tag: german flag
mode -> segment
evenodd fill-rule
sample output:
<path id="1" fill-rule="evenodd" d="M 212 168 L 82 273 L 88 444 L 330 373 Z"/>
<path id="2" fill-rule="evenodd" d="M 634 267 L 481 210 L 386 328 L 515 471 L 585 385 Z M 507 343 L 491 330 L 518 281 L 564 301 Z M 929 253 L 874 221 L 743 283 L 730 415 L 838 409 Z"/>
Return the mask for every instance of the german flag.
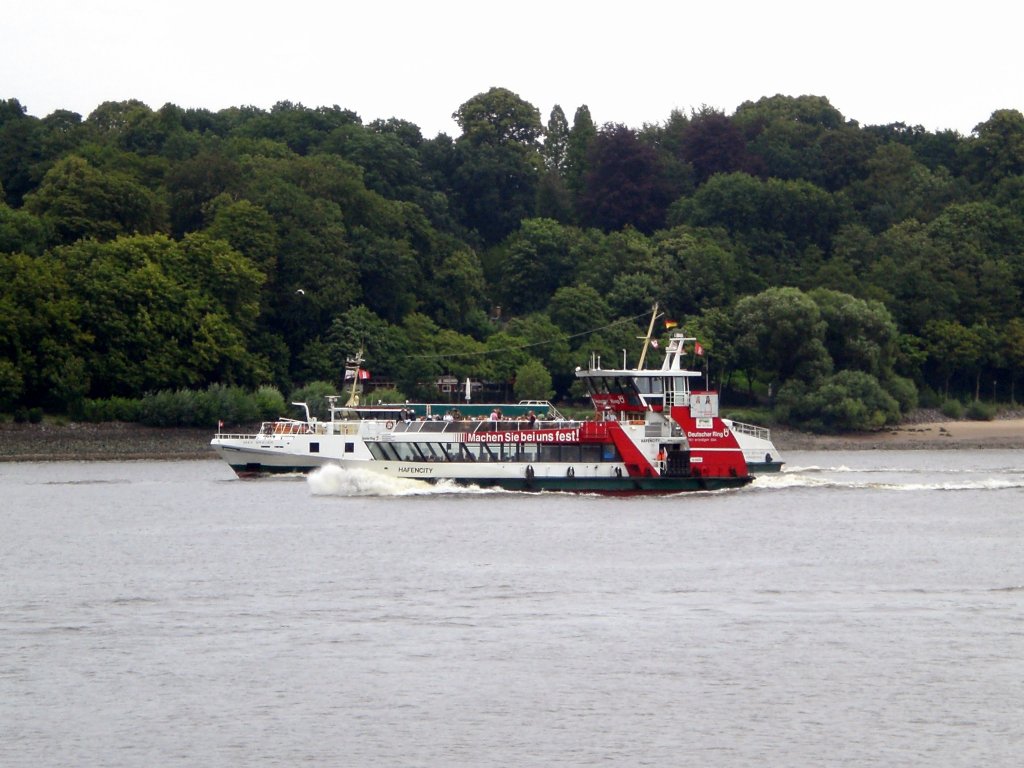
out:
<path id="1" fill-rule="evenodd" d="M 666 319 L 664 322 L 665 330 L 669 330 L 678 326 L 678 322 L 674 320 L 670 320 Z"/>

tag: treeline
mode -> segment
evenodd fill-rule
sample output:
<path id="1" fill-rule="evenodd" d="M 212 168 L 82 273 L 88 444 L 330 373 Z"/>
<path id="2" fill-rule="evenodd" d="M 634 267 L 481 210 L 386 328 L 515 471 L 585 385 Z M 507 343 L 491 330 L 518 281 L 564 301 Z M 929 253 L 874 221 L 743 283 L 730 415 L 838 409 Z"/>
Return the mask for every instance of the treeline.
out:
<path id="1" fill-rule="evenodd" d="M 463 103 L 454 115 L 462 135 L 424 138 L 416 125 L 397 119 L 364 123 L 350 110 L 279 103 L 268 111 L 244 106 L 215 112 L 166 105 L 155 111 L 138 101 L 104 103 L 86 118 L 66 110 L 32 118 L 15 98 L 0 104 L 0 410 L 84 411 L 86 403 L 221 386 L 289 392 L 311 381 L 341 382 L 346 358 L 363 348 L 371 372 L 409 398 L 437 398 L 433 383 L 442 375 L 505 383 L 511 396 L 568 398 L 576 394 L 572 371 L 596 353 L 611 361 L 632 353 L 654 302 L 701 340 L 710 377 L 730 404 L 768 402 L 783 420 L 828 430 L 889 424 L 918 402 L 1013 400 L 1024 356 L 1024 115 L 1012 109 L 995 112 L 968 136 L 897 124 L 861 127 L 819 97 L 772 97 L 742 104 L 730 115 L 711 108 L 673 114 L 656 126 L 595 125 L 584 105 L 569 120 L 558 106 L 544 123 L 537 109 L 507 89 L 494 88 Z"/>

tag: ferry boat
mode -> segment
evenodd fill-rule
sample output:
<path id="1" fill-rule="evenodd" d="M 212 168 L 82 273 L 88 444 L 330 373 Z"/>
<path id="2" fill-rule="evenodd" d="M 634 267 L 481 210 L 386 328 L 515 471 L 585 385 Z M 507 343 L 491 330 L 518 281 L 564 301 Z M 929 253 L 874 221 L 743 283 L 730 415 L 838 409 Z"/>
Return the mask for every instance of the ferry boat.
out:
<path id="1" fill-rule="evenodd" d="M 456 406 L 439 404 L 360 406 L 356 397 L 339 407 L 337 395 L 329 397 L 329 420 L 312 418 L 305 403 L 294 404 L 305 409 L 305 420 L 287 419 L 264 423 L 257 434 L 217 434 L 210 444 L 240 477 L 286 472 L 307 472 L 328 464 L 437 483 L 442 481 L 511 490 L 610 493 L 658 493 L 737 488 L 753 480 L 746 454 L 782 466 L 767 433 L 755 436 L 759 443 L 751 443 L 750 427 L 720 418 L 717 392 L 691 389 L 689 381 L 702 373 L 684 368 L 685 346 L 692 340 L 679 333 L 670 339 L 661 369 L 638 368 L 606 369 L 596 357 L 574 373 L 587 385 L 595 415 L 588 419 L 566 419 L 546 400 L 493 406 Z"/>

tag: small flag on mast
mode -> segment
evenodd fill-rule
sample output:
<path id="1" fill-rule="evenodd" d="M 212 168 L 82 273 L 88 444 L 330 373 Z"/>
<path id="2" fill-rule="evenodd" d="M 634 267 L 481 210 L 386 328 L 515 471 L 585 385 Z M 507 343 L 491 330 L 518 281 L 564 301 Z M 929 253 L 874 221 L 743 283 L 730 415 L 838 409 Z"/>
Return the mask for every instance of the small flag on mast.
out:
<path id="1" fill-rule="evenodd" d="M 695 342 L 695 354 L 701 356 L 704 354 L 704 350 L 702 346 L 699 342 Z"/>
<path id="2" fill-rule="evenodd" d="M 667 330 L 677 327 L 678 323 L 677 321 L 673 320 L 666 319 L 664 322 L 665 328 Z"/>

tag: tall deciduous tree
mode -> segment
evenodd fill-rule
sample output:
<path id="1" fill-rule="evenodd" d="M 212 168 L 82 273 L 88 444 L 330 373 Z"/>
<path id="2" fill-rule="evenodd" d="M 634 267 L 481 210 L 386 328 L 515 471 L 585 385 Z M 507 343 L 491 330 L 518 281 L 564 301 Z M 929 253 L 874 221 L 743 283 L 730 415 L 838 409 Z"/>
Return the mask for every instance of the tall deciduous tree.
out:
<path id="1" fill-rule="evenodd" d="M 566 185 L 574 199 L 578 200 L 584 189 L 584 181 L 589 167 L 588 160 L 591 146 L 597 135 L 597 127 L 592 118 L 587 105 L 582 105 L 575 111 L 573 123 L 567 138 L 564 178 Z"/>
<path id="2" fill-rule="evenodd" d="M 671 182 L 656 149 L 639 141 L 635 131 L 623 125 L 609 124 L 600 131 L 592 144 L 588 159 L 588 170 L 579 203 L 580 221 L 607 231 L 619 230 L 628 225 L 648 234 L 664 225 L 666 209 L 674 197 Z"/>
<path id="3" fill-rule="evenodd" d="M 770 288 L 757 295 L 745 297 L 737 302 L 735 310 L 736 349 L 738 356 L 738 367 L 751 373 L 761 371 L 772 381 L 779 383 L 794 379 L 809 383 L 815 382 L 832 371 L 832 361 L 824 344 L 826 325 L 815 302 L 803 292 L 795 288 Z"/>
<path id="4" fill-rule="evenodd" d="M 880 302 L 862 300 L 838 291 L 820 288 L 810 292 L 810 296 L 817 305 L 826 324 L 825 344 L 837 370 L 861 370 L 883 381 L 892 376 L 897 352 L 898 332 L 890 313 Z"/>
<path id="5" fill-rule="evenodd" d="M 57 162 L 47 173 L 38 189 L 26 197 L 25 208 L 47 222 L 56 243 L 70 243 L 85 237 L 108 240 L 122 234 L 152 234 L 166 229 L 166 207 L 158 196 L 123 172 L 99 170 L 81 157 L 69 156 Z"/>
<path id="6" fill-rule="evenodd" d="M 984 189 L 991 189 L 1005 178 L 1024 175 L 1024 114 L 1017 110 L 1005 109 L 994 112 L 988 120 L 974 127 L 975 138 L 969 141 L 965 148 L 967 169 L 972 179 Z"/>
<path id="7" fill-rule="evenodd" d="M 542 129 L 538 109 L 505 88 L 493 88 L 464 103 L 453 115 L 463 132 L 455 144 L 454 192 L 467 227 L 476 231 L 486 244 L 496 243 L 517 228 L 519 222 L 534 212 L 537 186 L 544 164 L 539 153 Z"/>
<path id="8" fill-rule="evenodd" d="M 691 165 L 694 170 L 697 181 L 701 184 L 717 173 L 729 173 L 747 170 L 749 165 L 746 155 L 746 143 L 741 132 L 723 112 L 705 106 L 695 111 L 681 132 L 681 138 L 678 143 L 679 156 Z"/>
<path id="9" fill-rule="evenodd" d="M 556 104 L 551 111 L 544 135 L 544 142 L 541 152 L 547 170 L 561 176 L 565 173 L 567 162 L 567 156 L 569 136 L 570 131 L 567 119 L 560 105 Z"/>

